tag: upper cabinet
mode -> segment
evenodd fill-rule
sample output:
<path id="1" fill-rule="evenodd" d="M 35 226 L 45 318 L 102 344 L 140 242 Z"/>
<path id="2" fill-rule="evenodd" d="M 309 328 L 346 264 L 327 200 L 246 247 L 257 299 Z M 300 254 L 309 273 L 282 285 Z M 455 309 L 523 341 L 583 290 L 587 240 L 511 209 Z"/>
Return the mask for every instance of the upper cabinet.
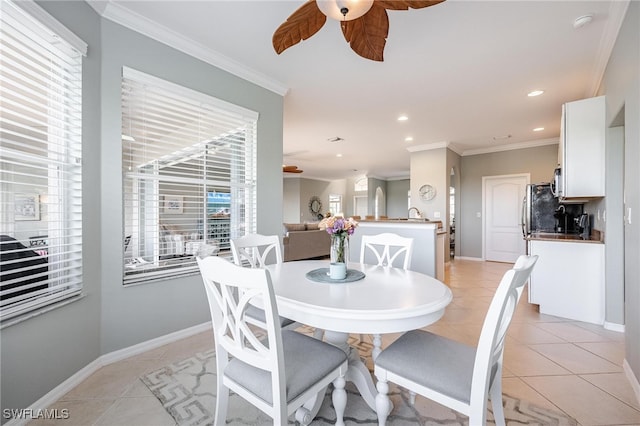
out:
<path id="1" fill-rule="evenodd" d="M 559 158 L 562 174 L 561 198 L 592 197 L 605 197 L 605 137 L 606 131 L 605 116 L 605 97 L 601 96 L 563 104 L 562 112 L 561 132 L 559 148 Z"/>

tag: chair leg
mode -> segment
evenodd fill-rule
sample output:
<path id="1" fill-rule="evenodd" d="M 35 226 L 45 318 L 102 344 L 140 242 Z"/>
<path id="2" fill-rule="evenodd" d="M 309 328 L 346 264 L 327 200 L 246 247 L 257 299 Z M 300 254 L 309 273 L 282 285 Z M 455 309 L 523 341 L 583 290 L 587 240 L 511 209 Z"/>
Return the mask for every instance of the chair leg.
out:
<path id="1" fill-rule="evenodd" d="M 216 409 L 214 422 L 214 426 L 222 426 L 226 424 L 227 411 L 229 395 L 229 389 L 221 383 L 223 378 L 219 377 L 218 381 L 216 401 Z"/>
<path id="2" fill-rule="evenodd" d="M 494 418 L 496 426 L 505 426 L 505 421 L 503 404 L 502 397 L 501 381 L 500 378 L 496 378 L 493 385 L 490 390 L 490 397 L 493 409 Z"/>
<path id="3" fill-rule="evenodd" d="M 388 396 L 389 387 L 387 382 L 379 378 L 376 386 L 378 393 L 375 398 L 376 404 L 376 409 L 378 420 L 378 426 L 385 426 L 388 415 L 391 409 L 391 402 Z"/>
<path id="4" fill-rule="evenodd" d="M 314 330 L 313 337 L 318 340 L 323 340 L 324 334 L 324 330 L 320 328 L 317 328 Z"/>
<path id="5" fill-rule="evenodd" d="M 332 394 L 332 401 L 335 408 L 336 416 L 336 426 L 344 426 L 344 414 L 347 402 L 347 395 L 345 389 L 345 383 L 344 374 L 333 381 L 334 387 Z"/>

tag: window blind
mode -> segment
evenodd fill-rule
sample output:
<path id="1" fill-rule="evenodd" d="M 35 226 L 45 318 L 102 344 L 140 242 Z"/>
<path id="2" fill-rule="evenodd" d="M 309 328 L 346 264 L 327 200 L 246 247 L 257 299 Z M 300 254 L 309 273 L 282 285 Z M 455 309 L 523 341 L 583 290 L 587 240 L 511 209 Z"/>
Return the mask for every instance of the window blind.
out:
<path id="1" fill-rule="evenodd" d="M 122 144 L 124 227 L 123 242 L 124 284 L 164 279 L 198 272 L 195 256 L 217 255 L 230 256 L 230 239 L 255 231 L 256 227 L 255 201 L 257 113 L 253 112 L 206 95 L 125 67 L 122 82 Z"/>
<path id="2" fill-rule="evenodd" d="M 0 320 L 5 321 L 80 294 L 82 286 L 82 169 L 81 124 L 82 57 L 87 46 L 32 2 L 16 2 L 2 0 L 0 22 L 0 300 Z"/>

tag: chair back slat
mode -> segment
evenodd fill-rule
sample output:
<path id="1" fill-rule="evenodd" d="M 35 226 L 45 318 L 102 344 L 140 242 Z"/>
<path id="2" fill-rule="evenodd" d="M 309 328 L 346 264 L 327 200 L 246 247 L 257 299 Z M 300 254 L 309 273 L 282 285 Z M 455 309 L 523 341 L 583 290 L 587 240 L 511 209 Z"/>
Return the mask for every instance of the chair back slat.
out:
<path id="1" fill-rule="evenodd" d="M 283 262 L 282 251 L 279 237 L 275 235 L 250 234 L 239 238 L 231 240 L 231 247 L 235 265 L 243 266 L 245 262 L 249 264 L 251 268 L 262 268 L 270 263 L 275 263 L 279 264 Z"/>
<path id="2" fill-rule="evenodd" d="M 264 370 L 273 371 L 278 367 L 278 351 L 282 351 L 281 333 L 272 285 L 268 271 L 264 269 L 255 269 L 239 267 L 220 257 L 208 257 L 203 259 L 197 259 L 207 294 L 212 318 L 217 352 L 221 349 L 232 356 Z M 252 302 L 259 303 L 265 312 L 266 322 L 263 328 L 248 322 L 246 312 Z"/>
<path id="3" fill-rule="evenodd" d="M 522 256 L 518 258 L 513 268 L 505 273 L 499 285 L 493 298 L 484 321 L 477 347 L 471 393 L 472 402 L 470 406 L 474 406 L 473 398 L 479 398 L 486 399 L 487 392 L 496 378 L 496 373 L 501 372 L 507 331 L 532 270 L 539 256 Z"/>
<path id="4" fill-rule="evenodd" d="M 360 263 L 366 263 L 366 253 L 372 253 L 376 260 L 376 266 L 394 266 L 394 262 L 401 259 L 403 255 L 402 268 L 406 270 L 410 267 L 414 239 L 410 237 L 405 237 L 392 233 L 383 233 L 375 235 L 363 235 L 360 252 Z"/>

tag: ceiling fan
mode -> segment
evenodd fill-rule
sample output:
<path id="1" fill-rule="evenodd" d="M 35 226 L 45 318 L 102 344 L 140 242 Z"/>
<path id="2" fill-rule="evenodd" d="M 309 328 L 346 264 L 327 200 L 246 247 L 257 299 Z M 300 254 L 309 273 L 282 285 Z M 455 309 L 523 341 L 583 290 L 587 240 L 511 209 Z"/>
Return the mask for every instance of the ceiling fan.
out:
<path id="1" fill-rule="evenodd" d="M 328 16 L 340 21 L 343 34 L 346 40 L 357 54 L 367 59 L 383 62 L 383 53 L 389 28 L 388 16 L 386 10 L 403 10 L 423 8 L 438 4 L 446 0 L 309 0 L 299 8 L 275 31 L 272 40 L 275 51 L 279 54 L 288 48 L 312 36 L 322 28 Z"/>
<path id="2" fill-rule="evenodd" d="M 293 165 L 289 166 L 285 165 L 283 165 L 283 172 L 286 173 L 301 173 L 304 171 L 300 169 L 299 170 L 297 166 Z"/>

